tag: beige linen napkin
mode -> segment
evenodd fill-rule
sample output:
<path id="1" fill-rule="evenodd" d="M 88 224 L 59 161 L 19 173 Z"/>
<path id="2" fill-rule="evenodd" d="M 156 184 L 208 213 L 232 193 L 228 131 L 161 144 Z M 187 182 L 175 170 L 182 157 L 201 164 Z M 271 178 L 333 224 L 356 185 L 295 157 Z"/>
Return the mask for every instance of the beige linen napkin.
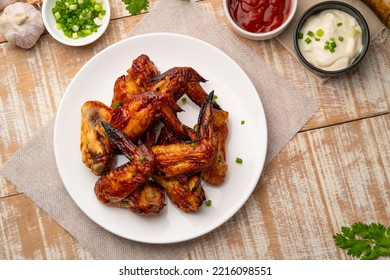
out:
<path id="1" fill-rule="evenodd" d="M 297 10 L 295 15 L 292 21 L 289 26 L 282 34 L 277 37 L 277 39 L 292 55 L 296 57 L 296 53 L 294 48 L 293 37 L 292 35 L 294 31 L 295 26 L 300 17 L 307 9 L 316 4 L 320 2 L 324 2 L 326 0 L 299 0 Z M 372 42 L 379 34 L 381 30 L 384 26 L 378 18 L 370 8 L 360 0 L 339 0 L 348 4 L 349 4 L 357 9 L 363 16 L 366 20 L 369 27 Z"/>
<path id="2" fill-rule="evenodd" d="M 132 35 L 150 32 L 172 32 L 185 34 L 202 39 L 219 48 L 235 60 L 244 70 L 253 82 L 262 100 L 267 117 L 269 134 L 269 145 L 267 159 L 267 163 L 273 159 L 276 155 L 301 128 L 314 113 L 318 106 L 316 100 L 311 99 L 282 78 L 248 47 L 240 42 L 236 35 L 219 25 L 196 4 L 175 0 L 165 0 L 157 3 L 136 29 Z M 167 245 L 151 245 L 139 243 L 118 237 L 101 228 L 88 218 L 81 211 L 74 203 L 63 186 L 56 167 L 53 148 L 53 120 L 42 129 L 4 165 L 0 171 L 18 190 L 26 194 L 40 207 L 55 219 L 87 249 L 96 259 L 181 259 L 198 243 L 197 239 L 182 243 Z M 219 233 L 216 239 L 223 235 Z"/>

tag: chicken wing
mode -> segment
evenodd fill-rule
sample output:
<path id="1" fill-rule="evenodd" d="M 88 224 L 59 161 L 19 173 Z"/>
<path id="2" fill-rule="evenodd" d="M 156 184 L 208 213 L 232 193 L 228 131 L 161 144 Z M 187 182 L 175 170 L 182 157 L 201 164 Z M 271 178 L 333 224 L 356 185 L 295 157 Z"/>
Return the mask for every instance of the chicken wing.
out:
<path id="1" fill-rule="evenodd" d="M 139 85 L 145 88 L 149 85 L 151 79 L 159 75 L 160 75 L 160 73 L 156 66 L 154 64 L 147 55 L 143 54 L 142 54 L 133 61 L 131 68 L 127 70 L 128 75 Z"/>
<path id="2" fill-rule="evenodd" d="M 82 156 L 82 160 L 87 167 L 89 167 L 92 172 L 97 175 L 101 175 L 109 169 L 111 165 L 113 157 L 113 150 L 109 139 L 106 137 L 104 129 L 101 124 L 101 121 L 111 122 L 112 109 L 109 107 L 98 101 L 89 101 L 84 103 L 81 109 L 81 114 L 82 118 L 81 125 L 80 148 Z"/>
<path id="3" fill-rule="evenodd" d="M 97 197 L 102 203 L 109 204 L 119 202 L 127 197 L 150 178 L 153 171 L 154 163 L 153 155 L 149 153 L 149 152 L 145 146 L 141 145 L 139 147 L 134 144 L 121 132 L 105 122 L 101 122 L 104 128 L 108 137 L 113 140 L 113 142 L 117 147 L 129 160 L 129 162 L 116 168 L 100 177 L 98 181 L 96 182 L 94 190 Z"/>
<path id="4" fill-rule="evenodd" d="M 187 175 L 176 177 L 167 178 L 163 176 L 154 175 L 153 179 L 157 182 L 163 187 L 169 198 L 177 207 L 187 213 L 196 212 L 200 208 L 203 203 L 205 199 L 205 192 L 202 186 L 201 180 L 199 176 L 195 175 L 189 176 Z"/>
<path id="5" fill-rule="evenodd" d="M 169 198 L 178 208 L 188 213 L 197 211 L 203 203 L 205 199 L 205 192 L 202 185 L 200 178 L 198 174 L 192 175 L 182 175 L 175 177 L 167 178 L 163 176 L 158 176 L 156 175 L 152 176 L 154 180 L 160 184 L 163 187 Z M 156 144 L 159 145 L 167 145 L 175 143 L 181 143 L 182 141 L 173 135 L 169 130 L 164 127 L 162 127 L 158 138 Z"/>
<path id="6" fill-rule="evenodd" d="M 156 145 L 150 148 L 155 160 L 155 167 L 157 175 L 169 177 L 173 177 L 188 173 L 195 173 L 204 168 L 210 165 L 217 149 L 217 138 L 213 130 L 213 108 L 212 110 L 213 91 L 206 100 L 200 112 L 198 122 L 198 131 L 199 139 L 190 143 L 176 143 L 168 145 Z"/>
<path id="7" fill-rule="evenodd" d="M 166 204 L 165 203 L 165 193 L 163 188 L 158 184 L 152 181 L 148 181 L 140 186 L 127 197 L 119 202 L 112 203 L 111 205 L 117 207 L 125 208 L 130 210 L 135 213 L 149 216 L 159 214 Z"/>
<path id="8" fill-rule="evenodd" d="M 173 67 L 160 75 L 150 79 L 150 83 L 148 86 L 149 89 L 153 90 L 161 86 L 160 82 L 164 80 L 169 82 L 165 84 L 165 91 L 173 96 L 176 101 L 181 98 L 182 95 L 186 93 L 188 83 L 201 83 L 207 82 L 197 71 L 190 67 Z M 206 98 L 208 94 L 204 92 Z M 204 97 L 203 101 L 206 99 Z"/>
<path id="9" fill-rule="evenodd" d="M 208 183 L 215 186 L 222 184 L 226 176 L 228 169 L 228 165 L 226 161 L 226 142 L 228 135 L 228 112 L 221 110 L 213 110 L 213 119 L 214 131 L 219 134 L 217 135 L 218 142 L 217 146 L 218 146 L 217 152 L 215 156 L 212 161 L 211 165 L 201 170 L 200 176 Z"/>
<path id="10" fill-rule="evenodd" d="M 119 106 L 128 102 L 127 97 L 134 94 L 139 94 L 147 91 L 147 86 L 149 83 L 149 79 L 156 77 L 160 74 L 157 68 L 147 55 L 142 54 L 134 60 L 131 67 L 127 71 L 128 74 L 120 76 L 115 82 L 113 90 L 114 93 L 112 98 L 111 107 L 115 108 Z"/>

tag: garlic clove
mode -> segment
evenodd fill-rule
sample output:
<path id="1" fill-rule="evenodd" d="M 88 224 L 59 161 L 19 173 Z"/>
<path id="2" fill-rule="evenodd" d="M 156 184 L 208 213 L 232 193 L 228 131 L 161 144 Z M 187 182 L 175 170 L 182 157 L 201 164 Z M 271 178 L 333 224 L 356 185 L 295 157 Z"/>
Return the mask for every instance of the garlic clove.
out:
<path id="1" fill-rule="evenodd" d="M 0 11 L 2 11 L 5 7 L 18 1 L 19 0 L 0 0 Z"/>
<path id="2" fill-rule="evenodd" d="M 12 44 L 20 47 L 26 49 L 33 47 L 41 35 L 45 31 L 44 26 L 41 14 L 33 5 L 27 3 L 17 2 L 16 3 L 9 5 L 4 9 L 3 13 L 0 17 L 0 32 L 8 42 Z"/>

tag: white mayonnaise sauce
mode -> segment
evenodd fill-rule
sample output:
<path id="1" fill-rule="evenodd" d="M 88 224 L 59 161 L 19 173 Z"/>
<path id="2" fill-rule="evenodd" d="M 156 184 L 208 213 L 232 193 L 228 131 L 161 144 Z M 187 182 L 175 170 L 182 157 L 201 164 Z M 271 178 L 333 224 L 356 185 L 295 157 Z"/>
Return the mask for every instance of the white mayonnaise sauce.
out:
<path id="1" fill-rule="evenodd" d="M 306 60 L 316 67 L 324 70 L 331 71 L 339 70 L 347 67 L 352 63 L 362 50 L 362 31 L 360 26 L 354 17 L 343 11 L 330 9 L 319 13 L 309 18 L 299 32 L 303 34 L 303 38 L 298 40 L 299 49 Z"/>

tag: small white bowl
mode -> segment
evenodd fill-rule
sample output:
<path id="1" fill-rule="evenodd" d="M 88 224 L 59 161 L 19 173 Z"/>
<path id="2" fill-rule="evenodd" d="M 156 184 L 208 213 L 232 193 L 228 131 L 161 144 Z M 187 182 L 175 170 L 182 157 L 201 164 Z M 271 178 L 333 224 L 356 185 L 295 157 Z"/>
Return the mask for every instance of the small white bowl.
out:
<path id="1" fill-rule="evenodd" d="M 56 21 L 51 9 L 55 6 L 56 0 L 44 0 L 42 7 L 42 16 L 44 24 L 46 29 L 53 38 L 59 42 L 66 45 L 71 46 L 83 46 L 91 43 L 95 41 L 103 35 L 109 24 L 110 20 L 110 7 L 109 0 L 102 0 L 103 5 L 103 9 L 107 11 L 102 21 L 102 25 L 96 30 L 98 31 L 91 34 L 85 37 L 81 37 L 74 39 L 67 37 L 63 32 L 63 31 L 56 28 Z"/>
<path id="2" fill-rule="evenodd" d="M 250 32 L 244 29 L 237 24 L 233 19 L 230 13 L 229 8 L 230 2 L 233 0 L 223 0 L 223 4 L 225 16 L 227 17 L 229 23 L 236 32 L 242 36 L 249 39 L 254 40 L 267 40 L 275 37 L 280 34 L 285 30 L 292 20 L 296 12 L 298 3 L 298 0 L 289 0 L 291 1 L 291 5 L 289 14 L 287 18 L 283 23 L 282 25 L 275 29 L 269 32 L 261 33 Z"/>

